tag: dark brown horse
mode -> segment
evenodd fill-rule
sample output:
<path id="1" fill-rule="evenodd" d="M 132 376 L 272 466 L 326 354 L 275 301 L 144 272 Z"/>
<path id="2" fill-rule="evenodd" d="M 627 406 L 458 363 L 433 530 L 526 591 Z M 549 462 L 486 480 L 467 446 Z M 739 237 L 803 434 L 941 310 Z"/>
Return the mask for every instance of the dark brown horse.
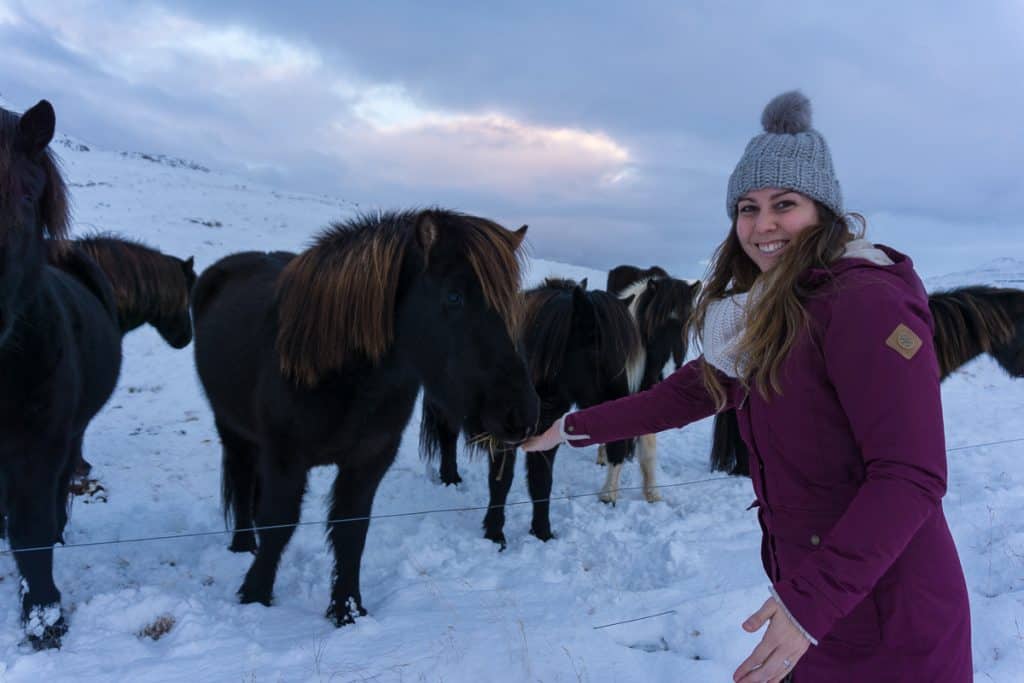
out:
<path id="1" fill-rule="evenodd" d="M 113 392 L 120 366 L 120 341 L 110 284 L 90 259 L 79 260 L 74 276 L 47 264 L 49 246 L 64 247 L 68 222 L 66 189 L 57 165 L 47 146 L 54 136 L 55 114 L 51 104 L 43 100 L 20 116 L 0 108 L 0 535 L 5 528 L 21 578 L 21 616 L 29 642 L 36 648 L 59 647 L 67 626 L 61 605 L 61 595 L 53 580 L 53 544 L 61 540 L 68 517 L 68 491 L 76 452 L 80 451 L 84 430 Z"/>
<path id="2" fill-rule="evenodd" d="M 929 298 L 929 307 L 935 323 L 934 342 L 942 380 L 973 359 L 983 354 L 991 355 L 1012 378 L 1024 378 L 1024 290 L 983 286 L 970 286 L 931 294 Z M 735 411 L 727 411 L 715 416 L 710 457 L 711 469 L 749 476 L 748 451 L 740 436 Z"/>
<path id="3" fill-rule="evenodd" d="M 196 364 L 223 444 L 224 507 L 232 512 L 236 529 L 230 549 L 257 553 L 239 591 L 241 602 L 270 604 L 278 562 L 298 520 L 308 472 L 313 466 L 333 464 L 339 468 L 331 496 L 329 536 L 336 560 L 328 618 L 339 626 L 366 614 L 360 590 L 360 565 L 375 491 L 394 459 L 421 386 L 448 421 L 474 420 L 496 438 L 517 443 L 535 431 L 539 404 L 513 340 L 519 314 L 520 246 L 527 229 L 511 232 L 488 220 L 449 211 L 429 210 L 367 216 L 328 228 L 303 254 L 242 252 L 221 260 L 202 273 L 194 291 Z M 258 548 L 250 526 L 273 526 L 258 532 Z"/>

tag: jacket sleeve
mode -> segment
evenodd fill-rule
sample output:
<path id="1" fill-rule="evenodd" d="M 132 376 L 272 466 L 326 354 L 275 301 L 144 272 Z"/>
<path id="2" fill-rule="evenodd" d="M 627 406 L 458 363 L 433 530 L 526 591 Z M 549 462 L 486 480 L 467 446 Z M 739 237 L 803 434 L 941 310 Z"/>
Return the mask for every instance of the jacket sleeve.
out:
<path id="1" fill-rule="evenodd" d="M 863 459 L 866 476 L 852 502 L 815 551 L 810 553 L 791 576 L 773 586 L 792 616 L 819 641 L 835 624 L 869 594 L 927 520 L 939 510 L 946 487 L 946 463 L 938 365 L 933 345 L 932 321 L 923 287 L 919 295 L 882 278 L 876 281 L 852 284 L 838 296 L 824 336 L 823 349 L 827 370 Z"/>
<path id="2" fill-rule="evenodd" d="M 564 419 L 563 430 L 572 446 L 577 447 L 610 442 L 681 427 L 712 415 L 716 412 L 715 402 L 704 386 L 702 370 L 705 363 L 702 357 L 691 361 L 662 381 L 645 391 L 568 414 Z M 726 409 L 732 408 L 736 381 L 715 369 L 726 393 Z"/>

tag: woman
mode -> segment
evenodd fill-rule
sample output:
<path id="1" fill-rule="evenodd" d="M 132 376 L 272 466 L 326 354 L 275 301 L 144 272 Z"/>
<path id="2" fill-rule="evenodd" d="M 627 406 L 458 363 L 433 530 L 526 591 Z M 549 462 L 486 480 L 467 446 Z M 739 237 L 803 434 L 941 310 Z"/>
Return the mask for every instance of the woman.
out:
<path id="1" fill-rule="evenodd" d="M 763 537 L 761 554 L 773 595 L 742 626 L 751 633 L 769 623 L 764 638 L 734 674 L 734 681 L 920 681 L 958 683 L 972 680 L 969 606 L 961 565 L 940 504 L 947 482 L 938 370 L 926 293 L 907 256 L 859 238 L 860 216 L 845 213 L 826 140 L 810 126 L 810 104 L 802 94 L 791 91 L 772 100 L 761 116 L 765 131 L 751 140 L 729 181 L 726 204 L 733 228 L 714 256 L 711 274 L 695 314 L 704 354 L 646 392 L 569 414 L 523 448 L 543 451 L 562 441 L 581 447 L 682 426 L 725 409 L 736 408 L 743 438 L 750 450 L 752 478 Z"/>

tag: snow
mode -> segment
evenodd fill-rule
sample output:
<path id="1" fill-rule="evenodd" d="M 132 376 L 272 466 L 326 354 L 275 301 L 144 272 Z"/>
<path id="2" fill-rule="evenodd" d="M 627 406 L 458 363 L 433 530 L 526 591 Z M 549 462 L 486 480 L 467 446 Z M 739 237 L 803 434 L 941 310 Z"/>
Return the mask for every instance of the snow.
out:
<path id="1" fill-rule="evenodd" d="M 18 577 L 10 554 L 0 560 L 0 653 L 1 681 L 535 681 L 724 681 L 760 639 L 744 633 L 739 624 L 767 598 L 749 480 L 707 473 L 709 422 L 659 436 L 659 483 L 696 482 L 662 489 L 663 503 L 647 504 L 638 488 L 624 491 L 614 508 L 596 500 L 605 472 L 594 464 L 596 449 L 558 453 L 553 497 L 580 496 L 552 503 L 551 519 L 557 538 L 546 544 L 529 535 L 530 505 L 508 508 L 505 552 L 482 537 L 480 510 L 382 518 L 372 523 L 362 564 L 362 593 L 369 616 L 339 630 L 326 620 L 332 562 L 319 523 L 299 527 L 282 559 L 273 606 L 239 605 L 235 595 L 251 557 L 227 552 L 228 534 L 55 549 L 55 572 L 70 626 L 61 650 L 32 652 L 19 621 Z M 219 444 L 193 368 L 191 349 L 174 352 L 149 327 L 127 336 L 120 387 L 86 434 L 85 453 L 106 490 L 107 501 L 76 499 L 66 537 L 68 545 L 224 530 L 219 501 Z M 115 230 L 182 257 L 194 254 L 198 271 L 229 252 L 251 249 L 302 249 L 326 222 L 374 209 L 335 197 L 278 191 L 174 159 L 104 151 L 71 139 L 59 147 L 74 197 L 78 230 Z M 976 681 L 1017 681 L 1024 664 L 1024 441 L 952 451 L 946 509 L 968 580 L 972 603 Z M 947 440 L 951 448 L 1024 437 L 1024 383 L 1008 379 L 995 363 L 984 357 L 967 366 L 943 385 Z M 460 458 L 461 486 L 440 487 L 418 456 L 418 410 L 375 500 L 374 515 L 484 506 L 487 502 L 486 462 Z M 927 283 L 935 287 L 1024 280 L 1024 260 L 1003 257 Z M 533 258 L 528 283 L 550 276 L 588 277 L 591 288 L 603 287 L 605 273 Z M 322 521 L 332 471 L 314 471 L 303 509 L 304 522 Z M 509 501 L 528 501 L 521 457 Z M 624 467 L 622 487 L 640 487 L 639 466 Z M 657 614 L 655 618 L 599 628 L 607 624 Z"/>

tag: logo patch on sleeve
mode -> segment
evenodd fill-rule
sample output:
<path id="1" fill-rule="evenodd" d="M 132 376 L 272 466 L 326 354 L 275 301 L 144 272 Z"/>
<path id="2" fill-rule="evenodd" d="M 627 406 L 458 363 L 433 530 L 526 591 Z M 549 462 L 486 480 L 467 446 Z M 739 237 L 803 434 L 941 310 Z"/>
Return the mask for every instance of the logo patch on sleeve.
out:
<path id="1" fill-rule="evenodd" d="M 915 332 L 901 322 L 894 330 L 885 341 L 886 345 L 893 349 L 908 360 L 913 358 L 923 345 L 923 342 Z"/>

